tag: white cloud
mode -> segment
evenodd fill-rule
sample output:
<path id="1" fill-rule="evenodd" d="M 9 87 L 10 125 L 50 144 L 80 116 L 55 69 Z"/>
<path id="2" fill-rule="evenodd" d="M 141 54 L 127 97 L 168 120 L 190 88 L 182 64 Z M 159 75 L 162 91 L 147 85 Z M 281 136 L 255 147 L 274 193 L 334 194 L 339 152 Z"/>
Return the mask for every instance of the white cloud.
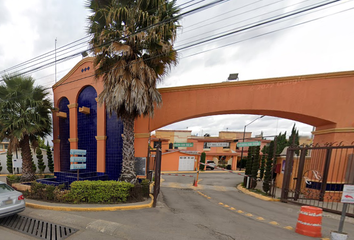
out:
<path id="1" fill-rule="evenodd" d="M 353 69 L 352 64 L 354 33 L 347 24 L 354 21 L 354 15 L 352 10 L 333 15 L 333 13 L 348 9 L 354 8 L 354 2 L 347 0 L 331 5 L 320 11 L 314 11 L 278 23 L 257 28 L 204 44 L 195 46 L 179 52 L 179 64 L 171 69 L 170 74 L 164 78 L 159 87 L 167 87 L 219 82 L 225 81 L 230 73 L 239 73 L 240 80 L 246 80 L 273 77 L 349 70 Z M 57 48 L 86 36 L 86 30 L 88 10 L 84 6 L 84 1 L 24 0 L 2 0 L 0 4 L 0 71 L 47 52 L 54 50 L 54 42 L 57 37 Z M 229 0 L 212 8 L 187 17 L 181 20 L 183 27 L 178 35 L 176 45 L 177 49 L 190 44 L 193 41 L 204 39 L 251 23 L 317 3 L 315 0 L 305 1 L 291 0 L 268 2 L 270 1 L 258 1 L 252 2 L 245 0 Z M 258 116 L 252 115 L 224 115 L 199 118 L 181 122 L 165 127 L 177 129 L 192 129 L 194 133 L 209 133 L 215 136 L 220 130 L 243 131 L 243 127 Z M 285 131 L 290 132 L 294 121 L 269 117 L 265 117 L 251 124 L 247 129 L 258 135 L 262 130 L 265 135 L 273 135 Z M 49 87 L 54 84 L 54 65 L 46 69 L 33 73 L 33 77 L 38 79 L 37 83 Z M 57 65 L 58 80 L 64 76 L 82 57 L 78 57 L 69 61 Z M 303 124 L 297 123 L 300 133 L 309 135 L 313 127 Z M 290 26 L 306 21 L 312 20 L 319 17 L 325 18 L 294 27 Z M 87 45 L 83 45 L 76 48 L 72 53 L 82 51 Z M 187 1 L 178 1 L 178 5 Z M 189 10 L 197 6 L 193 6 L 185 10 Z M 287 29 L 279 31 L 282 27 Z M 209 0 L 199 4 L 205 4 Z"/>

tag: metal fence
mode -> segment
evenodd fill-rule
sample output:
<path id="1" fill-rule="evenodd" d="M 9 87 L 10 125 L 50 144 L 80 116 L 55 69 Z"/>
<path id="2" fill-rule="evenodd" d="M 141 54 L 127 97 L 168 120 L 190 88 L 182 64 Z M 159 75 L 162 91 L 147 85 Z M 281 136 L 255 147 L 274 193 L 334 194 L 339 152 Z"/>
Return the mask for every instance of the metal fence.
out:
<path id="1" fill-rule="evenodd" d="M 148 161 L 147 166 L 148 174 L 148 178 L 150 181 L 154 180 L 153 197 L 154 195 L 153 207 L 156 207 L 157 199 L 158 196 L 160 191 L 160 187 L 161 169 L 161 159 L 162 155 L 161 148 L 161 141 L 159 141 L 155 149 L 150 149 L 149 147 L 148 156 Z M 151 178 L 154 176 L 154 179 Z M 154 175 L 153 173 L 154 170 Z"/>
<path id="2" fill-rule="evenodd" d="M 344 184 L 354 184 L 354 146 L 329 146 L 321 147 L 317 146 L 311 147 L 304 147 L 298 146 L 288 148 L 281 196 L 281 200 L 285 202 L 291 202 L 306 205 L 321 207 L 323 210 L 338 213 L 342 211 L 343 204 L 340 202 Z M 347 216 L 354 217 L 354 207 L 352 203 L 347 210 Z"/>

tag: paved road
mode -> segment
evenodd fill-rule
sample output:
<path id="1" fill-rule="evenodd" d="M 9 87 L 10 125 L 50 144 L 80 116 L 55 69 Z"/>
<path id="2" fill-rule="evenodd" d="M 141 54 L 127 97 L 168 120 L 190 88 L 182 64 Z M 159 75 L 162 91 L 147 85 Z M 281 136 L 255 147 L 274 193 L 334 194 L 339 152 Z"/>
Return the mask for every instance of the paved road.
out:
<path id="1" fill-rule="evenodd" d="M 105 212 L 61 212 L 45 210 L 40 210 L 27 208 L 22 214 L 31 217 L 49 221 L 79 229 L 79 231 L 67 239 L 83 239 L 87 240 L 94 239 L 144 239 L 148 240 L 163 239 L 175 240 L 192 239 L 215 240 L 280 239 L 314 239 L 295 233 L 291 227 L 295 227 L 298 215 L 299 206 L 277 202 L 266 202 L 240 192 L 235 187 L 237 183 L 242 181 L 242 177 L 235 174 L 223 173 L 200 174 L 199 188 L 192 187 L 193 178 L 185 176 L 171 176 L 165 175 L 157 208 L 140 210 Z M 323 220 L 323 231 L 324 237 L 329 237 L 329 231 L 337 228 L 338 220 L 326 217 Z M 0 228 L 1 239 L 30 239 L 24 235 Z M 344 230 L 349 231 L 349 236 L 354 236 L 353 223 L 346 222 Z M 5 236 L 10 238 L 1 237 Z"/>

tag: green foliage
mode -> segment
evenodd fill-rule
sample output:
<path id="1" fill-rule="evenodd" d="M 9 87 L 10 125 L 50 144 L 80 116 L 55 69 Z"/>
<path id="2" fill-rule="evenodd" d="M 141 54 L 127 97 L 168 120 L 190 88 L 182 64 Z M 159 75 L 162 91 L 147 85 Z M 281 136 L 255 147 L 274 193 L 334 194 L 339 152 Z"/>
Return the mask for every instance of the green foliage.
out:
<path id="1" fill-rule="evenodd" d="M 37 161 L 39 171 L 41 175 L 45 170 L 46 166 L 45 164 L 44 164 L 42 151 L 40 147 L 39 146 L 36 150 L 36 155 L 38 162 Z"/>
<path id="2" fill-rule="evenodd" d="M 263 152 L 263 151 L 265 147 L 265 145 L 262 150 L 263 154 L 261 159 L 260 174 L 260 179 L 263 179 L 264 175 L 265 165 L 266 155 L 267 157 L 266 153 Z"/>
<path id="3" fill-rule="evenodd" d="M 0 139 L 9 138 L 13 152 L 19 148 L 20 148 L 23 156 L 22 159 L 23 163 L 22 172 L 22 176 L 24 180 L 30 180 L 34 179 L 34 173 L 31 167 L 31 153 L 30 144 L 36 143 L 38 137 L 44 137 L 50 134 L 51 130 L 51 104 L 48 90 L 47 92 L 43 86 L 34 85 L 35 81 L 32 77 L 21 75 L 6 75 L 2 77 L 2 81 L 0 85 L 0 124 L 1 128 L 0 135 Z"/>
<path id="4" fill-rule="evenodd" d="M 35 174 L 37 170 L 37 168 L 34 162 L 33 157 L 31 157 L 32 166 L 32 170 Z"/>
<path id="5" fill-rule="evenodd" d="M 273 155 L 274 145 L 274 141 L 271 141 L 268 150 L 268 154 L 266 163 L 265 174 L 263 184 L 263 191 L 266 193 L 268 193 L 270 189 L 271 180 L 272 176 Z"/>
<path id="6" fill-rule="evenodd" d="M 13 166 L 12 157 L 13 155 L 11 153 L 7 152 L 7 168 L 8 172 L 12 174 L 13 172 Z"/>
<path id="7" fill-rule="evenodd" d="M 54 190 L 55 192 L 56 187 L 52 185 L 47 185 L 45 188 L 45 193 L 47 200 L 54 200 L 55 196 Z"/>
<path id="8" fill-rule="evenodd" d="M 38 147 L 42 149 L 45 149 L 46 147 L 44 139 L 40 137 L 37 138 Z"/>
<path id="9" fill-rule="evenodd" d="M 113 181 L 76 181 L 71 184 L 70 192 L 66 196 L 67 201 L 71 201 L 75 203 L 81 203 L 79 202 L 90 203 L 107 203 L 126 202 L 129 195 L 129 190 L 135 186 L 130 183 L 125 182 Z"/>
<path id="10" fill-rule="evenodd" d="M 129 193 L 129 195 L 127 199 L 128 202 L 135 202 L 142 201 L 148 197 L 149 197 L 150 189 L 150 182 L 147 180 L 145 179 L 140 182 L 142 183 L 136 183 L 135 182 L 134 187 L 130 188 Z"/>
<path id="11" fill-rule="evenodd" d="M 200 164 L 199 167 L 200 170 L 204 170 L 205 166 L 204 164 L 205 164 L 206 160 L 206 153 L 204 152 L 202 152 L 201 155 L 200 163 L 204 163 L 203 164 Z"/>
<path id="12" fill-rule="evenodd" d="M 123 148 L 123 161 L 120 179 L 124 181 L 135 182 L 136 176 L 134 169 L 134 119 L 141 116 L 153 115 L 155 107 L 162 104 L 162 98 L 157 88 L 157 84 L 177 62 L 177 52 L 173 47 L 179 25 L 179 10 L 176 4 L 176 0 L 162 0 L 152 1 L 148 0 L 130 1 L 104 1 L 90 0 L 86 2 L 86 6 L 90 11 L 87 31 L 90 37 L 89 45 L 94 59 L 95 78 L 101 78 L 104 86 L 98 97 L 98 103 L 105 104 L 108 113 L 114 112 L 122 119 L 124 127 Z"/>
<path id="13" fill-rule="evenodd" d="M 289 146 L 293 145 L 293 144 L 297 146 L 299 145 L 299 132 L 296 128 L 296 124 L 294 124 L 292 129 L 291 134 L 289 138 Z"/>
<path id="14" fill-rule="evenodd" d="M 44 199 L 45 195 L 45 189 L 46 185 L 41 183 L 39 183 L 35 181 L 34 180 L 31 184 L 31 189 L 30 196 L 31 198 L 40 199 Z"/>
<path id="15" fill-rule="evenodd" d="M 17 183 L 21 182 L 21 176 L 15 175 L 8 175 L 7 178 L 7 179 L 11 185 L 13 183 Z"/>
<path id="16" fill-rule="evenodd" d="M 62 189 L 65 187 L 65 183 L 58 186 L 48 185 L 40 183 L 33 181 L 31 184 L 31 191 L 26 193 L 26 197 L 34 199 L 45 200 L 50 201 L 63 202 L 65 194 L 69 191 Z"/>
<path id="17" fill-rule="evenodd" d="M 252 164 L 254 151 L 254 147 L 252 146 L 248 148 L 248 153 L 245 172 L 246 175 L 250 175 L 252 170 Z"/>
<path id="18" fill-rule="evenodd" d="M 246 167 L 247 159 L 248 158 L 244 158 L 240 160 L 237 167 L 240 168 L 245 168 Z"/>
<path id="19" fill-rule="evenodd" d="M 259 168 L 259 160 L 260 160 L 259 158 L 260 146 L 256 146 L 255 148 L 254 146 L 253 153 L 254 155 L 253 160 L 251 172 L 251 176 L 253 179 L 257 179 L 258 172 Z"/>
<path id="20" fill-rule="evenodd" d="M 296 126 L 294 123 L 292 130 L 290 137 L 289 136 L 288 146 L 298 146 L 299 144 L 299 132 L 296 128 Z M 296 150 L 295 153 L 297 155 L 299 155 L 299 150 Z"/>
<path id="21" fill-rule="evenodd" d="M 52 154 L 51 147 L 50 147 L 48 142 L 47 141 L 47 145 L 46 147 L 47 153 L 48 167 L 50 172 L 53 173 L 54 171 L 54 164 Z"/>
<path id="22" fill-rule="evenodd" d="M 279 135 L 275 138 L 277 138 L 276 145 L 276 153 L 277 155 L 281 153 L 286 146 L 288 146 L 288 142 L 286 136 L 286 132 L 284 133 L 279 133 Z"/>

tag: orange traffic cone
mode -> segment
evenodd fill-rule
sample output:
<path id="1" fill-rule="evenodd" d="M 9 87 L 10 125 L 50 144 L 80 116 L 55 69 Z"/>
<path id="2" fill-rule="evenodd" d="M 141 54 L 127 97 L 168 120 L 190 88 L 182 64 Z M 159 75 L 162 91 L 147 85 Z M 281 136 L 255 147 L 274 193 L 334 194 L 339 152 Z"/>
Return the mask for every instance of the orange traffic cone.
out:
<path id="1" fill-rule="evenodd" d="M 197 187 L 198 186 L 197 181 L 196 182 L 194 178 L 194 181 L 193 186 Z"/>
<path id="2" fill-rule="evenodd" d="M 322 209 L 320 208 L 309 206 L 302 206 L 300 212 L 297 223 L 295 232 L 296 232 L 300 234 L 312 237 L 320 237 L 322 236 L 321 232 L 322 214 Z"/>

